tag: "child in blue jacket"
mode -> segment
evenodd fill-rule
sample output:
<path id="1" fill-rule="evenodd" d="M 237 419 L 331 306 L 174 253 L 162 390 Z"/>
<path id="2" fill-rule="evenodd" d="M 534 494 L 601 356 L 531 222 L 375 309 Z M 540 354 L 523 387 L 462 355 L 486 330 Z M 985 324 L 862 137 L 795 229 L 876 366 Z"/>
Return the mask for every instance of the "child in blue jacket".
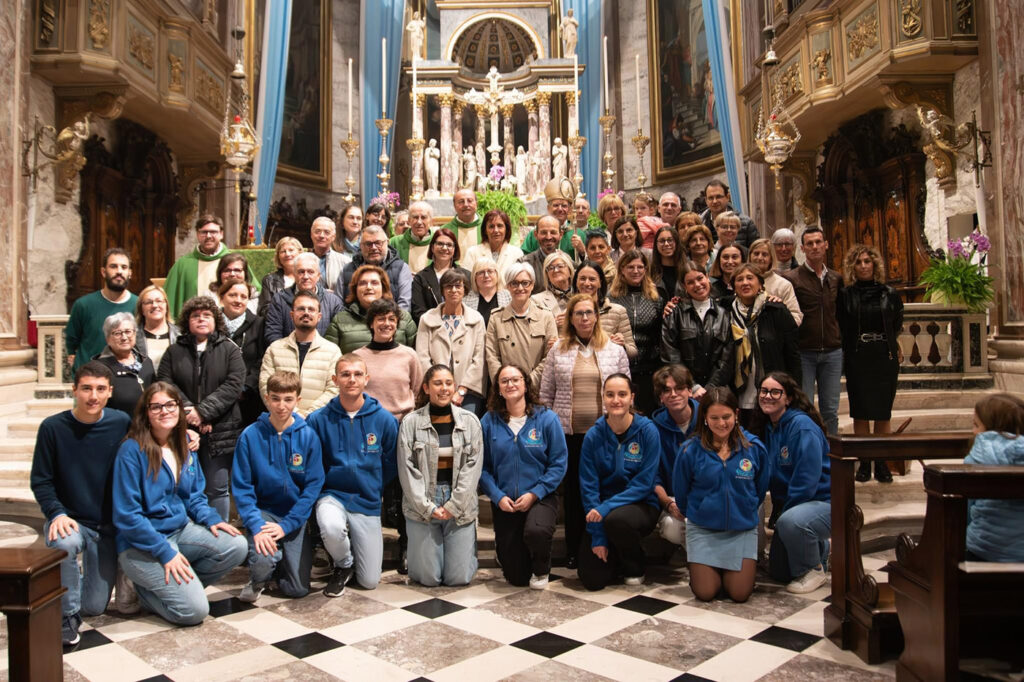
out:
<path id="1" fill-rule="evenodd" d="M 493 512 L 496 554 L 506 580 L 512 585 L 543 589 L 548 584 L 551 562 L 551 549 L 558 511 L 558 497 L 556 491 L 566 472 L 568 455 L 565 437 L 556 413 L 536 403 L 536 394 L 527 372 L 517 365 L 504 365 L 499 370 L 491 388 L 488 412 L 481 421 L 484 447 L 484 458 L 479 487 L 490 497 Z"/>
<path id="2" fill-rule="evenodd" d="M 307 423 L 320 438 L 325 476 L 321 494 L 316 504 L 316 516 L 325 547 L 334 562 L 333 572 L 324 590 L 324 596 L 339 597 L 353 575 L 363 589 L 374 589 L 379 582 L 382 570 L 383 552 L 381 513 L 382 488 L 397 475 L 396 457 L 398 422 L 377 400 L 364 392 L 369 378 L 368 368 L 360 356 L 350 352 L 338 360 L 333 380 L 339 389 L 339 396 L 309 416 Z"/>
<path id="3" fill-rule="evenodd" d="M 124 573 L 135 585 L 139 598 L 150 610 L 176 625 L 194 625 L 202 621 L 210 611 L 204 587 L 213 583 L 244 560 L 247 548 L 245 539 L 210 506 L 205 495 L 205 479 L 196 455 L 188 451 L 183 396 L 171 383 L 154 382 L 143 394 L 140 407 L 118 452 L 113 475 L 113 505 L 119 563 Z"/>
<path id="4" fill-rule="evenodd" d="M 686 543 L 691 589 L 698 600 L 707 601 L 713 600 L 724 586 L 727 595 L 736 602 L 746 602 L 754 588 L 757 560 L 758 510 L 770 482 L 770 468 L 766 450 L 761 442 L 739 426 L 739 408 L 736 396 L 727 387 L 712 387 L 702 396 L 698 416 L 696 436 L 685 443 L 675 463 L 673 482 L 676 503 L 681 507 L 687 520 Z"/>
<path id="5" fill-rule="evenodd" d="M 238 599 L 245 602 L 255 602 L 271 579 L 275 578 L 282 593 L 289 597 L 302 597 L 309 592 L 313 543 L 306 524 L 324 480 L 320 440 L 302 417 L 295 412 L 301 389 L 301 378 L 293 371 L 277 371 L 267 380 L 265 402 L 270 410 L 243 431 L 236 445 L 232 470 L 232 491 L 239 514 L 249 533 L 249 558 L 250 580 L 242 589 Z"/>
<path id="6" fill-rule="evenodd" d="M 772 462 L 772 478 L 770 486 L 773 513 L 777 518 L 769 555 L 769 573 L 773 578 L 787 583 L 787 591 L 798 594 L 812 592 L 825 583 L 831 531 L 830 476 L 829 448 L 824 425 L 820 415 L 792 377 L 782 372 L 771 372 L 762 381 L 759 391 L 759 406 L 767 421 L 765 433 L 767 450 Z"/>
<path id="7" fill-rule="evenodd" d="M 579 551 L 578 576 L 588 590 L 601 590 L 621 574 L 627 586 L 643 584 L 646 559 L 642 543 L 657 523 L 659 512 L 657 498 L 653 491 L 661 450 L 657 429 L 648 418 L 633 414 L 634 393 L 628 376 L 616 372 L 604 381 L 603 398 L 605 414 L 586 432 L 580 458 L 580 486 L 587 526 Z"/>
<path id="8" fill-rule="evenodd" d="M 698 414 L 698 402 L 692 397 L 693 379 L 688 369 L 680 364 L 671 364 L 658 369 L 652 377 L 652 387 L 662 406 L 654 411 L 651 418 L 658 430 L 661 442 L 661 456 L 654 489 L 662 511 L 658 525 L 660 535 L 673 545 L 682 545 L 685 541 L 685 518 L 673 495 L 672 480 L 675 462 L 681 447 L 695 432 Z"/>

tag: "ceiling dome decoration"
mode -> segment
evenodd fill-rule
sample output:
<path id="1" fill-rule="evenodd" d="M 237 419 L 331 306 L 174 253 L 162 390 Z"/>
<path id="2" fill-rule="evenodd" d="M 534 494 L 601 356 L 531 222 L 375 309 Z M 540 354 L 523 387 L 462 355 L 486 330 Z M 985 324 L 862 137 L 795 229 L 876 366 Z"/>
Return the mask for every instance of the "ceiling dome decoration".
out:
<path id="1" fill-rule="evenodd" d="M 472 74 L 486 75 L 492 66 L 502 73 L 513 72 L 526 64 L 528 58 L 532 60 L 537 58 L 536 48 L 533 40 L 526 30 L 512 22 L 497 18 L 486 18 L 468 27 L 458 38 L 453 50 L 453 59 L 462 66 L 465 71 Z"/>

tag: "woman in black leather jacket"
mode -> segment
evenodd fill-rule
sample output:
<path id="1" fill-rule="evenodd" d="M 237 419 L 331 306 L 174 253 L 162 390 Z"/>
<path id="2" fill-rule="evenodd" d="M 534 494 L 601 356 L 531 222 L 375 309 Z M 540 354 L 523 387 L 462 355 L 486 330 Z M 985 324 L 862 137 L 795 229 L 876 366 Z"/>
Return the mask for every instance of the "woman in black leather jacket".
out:
<path id="1" fill-rule="evenodd" d="M 690 370 L 694 379 L 693 398 L 699 398 L 708 386 L 730 386 L 734 371 L 734 345 L 731 328 L 730 311 L 711 299 L 711 284 L 703 269 L 688 260 L 681 268 L 682 282 L 687 298 L 681 300 L 663 322 L 661 356 L 666 364 L 682 364 Z"/>
<path id="2" fill-rule="evenodd" d="M 882 283 L 885 278 L 884 264 L 878 251 L 873 247 L 856 243 L 848 251 L 844 260 L 844 288 L 840 291 L 837 303 L 837 315 L 842 336 L 844 367 L 850 410 L 856 436 L 871 434 L 871 421 L 875 421 L 874 434 L 891 433 L 891 412 L 897 388 L 901 352 L 896 341 L 903 324 L 903 303 L 892 288 Z M 886 462 L 878 461 L 875 467 L 875 478 L 883 483 L 893 481 Z M 862 462 L 856 475 L 857 480 L 866 481 L 871 477 L 870 463 Z"/>

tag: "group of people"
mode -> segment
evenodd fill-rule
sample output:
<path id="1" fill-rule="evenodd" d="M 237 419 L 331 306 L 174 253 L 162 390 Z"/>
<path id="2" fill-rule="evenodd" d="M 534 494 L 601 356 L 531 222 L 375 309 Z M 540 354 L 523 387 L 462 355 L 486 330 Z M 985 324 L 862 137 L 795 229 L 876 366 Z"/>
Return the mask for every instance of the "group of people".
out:
<path id="1" fill-rule="evenodd" d="M 289 237 L 275 244 L 275 270 L 256 283 L 243 255 L 225 252 L 221 221 L 205 215 L 196 222 L 197 248 L 174 264 L 165 287 L 147 286 L 137 298 L 127 290 L 132 268 L 125 251 L 111 248 L 102 262 L 103 289 L 75 301 L 66 330 L 74 375 L 75 408 L 42 423 L 31 482 L 47 520 L 47 542 L 70 553 L 62 569 L 65 644 L 76 641 L 82 616 L 103 612 L 115 584 L 118 609 L 145 607 L 176 624 L 198 623 L 207 613 L 203 586 L 247 560 L 251 578 L 238 598 L 255 602 L 271 581 L 288 598 L 307 594 L 317 545 L 330 557 L 324 594 L 338 597 L 352 578 L 365 590 L 378 585 L 383 563 L 382 525 L 399 528 L 400 570 L 424 586 L 466 584 L 476 572 L 476 524 L 480 492 L 491 501 L 498 561 L 508 582 L 540 589 L 547 585 L 561 493 L 568 564 L 590 590 L 617 580 L 644 581 L 644 538 L 656 528 L 667 541 L 686 546 L 691 586 L 699 599 L 746 599 L 753 588 L 765 494 L 771 492 L 769 572 L 796 593 L 814 591 L 825 581 L 830 530 L 828 443 L 838 428 L 839 378 L 845 364 L 855 431 L 885 433 L 896 388 L 902 303 L 885 281 L 881 259 L 871 246 L 852 246 L 842 276 L 825 267 L 826 240 L 818 227 L 800 236 L 805 263 L 794 267 L 795 236 L 786 229 L 762 240 L 750 219 L 732 211 L 724 183 L 708 183 L 704 214 L 684 213 L 678 195 L 637 196 L 631 214 L 615 194 L 602 197 L 596 211 L 607 230 L 584 227 L 591 208 L 563 178 L 544 188 L 549 210 L 521 240 L 501 210 L 478 215 L 473 191 L 455 193 L 453 220 L 435 229 L 430 204 L 412 203 L 404 230 L 389 237 L 393 220 L 386 206 L 347 207 L 336 224 L 323 216 L 311 225 L 311 252 Z M 230 524 L 232 500 L 245 533 Z"/>

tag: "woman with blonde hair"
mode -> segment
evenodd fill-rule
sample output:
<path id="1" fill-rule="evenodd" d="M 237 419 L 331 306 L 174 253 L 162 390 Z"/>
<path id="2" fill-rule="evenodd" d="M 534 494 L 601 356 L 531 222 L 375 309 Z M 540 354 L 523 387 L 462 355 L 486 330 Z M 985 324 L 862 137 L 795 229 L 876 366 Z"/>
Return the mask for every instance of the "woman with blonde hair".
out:
<path id="1" fill-rule="evenodd" d="M 498 271 L 497 265 L 494 260 L 488 257 L 484 257 L 477 260 L 474 264 L 470 279 L 471 289 L 466 295 L 463 301 L 464 305 L 479 312 L 484 320 L 485 328 L 488 323 L 492 312 L 507 305 L 511 300 L 510 292 L 505 288 L 503 279 Z"/>
<path id="2" fill-rule="evenodd" d="M 625 216 L 627 211 L 624 202 L 615 193 L 602 196 L 598 202 L 596 213 L 603 224 L 609 229 L 615 225 L 617 221 Z"/>
<path id="3" fill-rule="evenodd" d="M 137 300 L 135 316 L 137 330 L 136 335 L 136 346 L 140 353 L 150 358 L 154 367 L 158 367 L 162 356 L 169 346 L 175 343 L 180 332 L 175 324 L 168 319 L 169 307 L 167 295 L 163 289 L 155 285 L 151 285 L 144 288 L 140 293 Z"/>
<path id="4" fill-rule="evenodd" d="M 566 437 L 568 452 L 568 466 L 564 490 L 564 510 L 569 567 L 574 569 L 584 527 L 583 511 L 579 485 L 579 462 L 584 437 L 587 431 L 603 413 L 602 384 L 610 375 L 617 373 L 629 374 L 629 362 L 624 348 L 610 340 L 601 325 L 599 308 L 593 296 L 588 294 L 575 294 L 568 302 L 560 335 L 546 357 L 541 380 L 540 400 L 557 414 Z"/>
<path id="5" fill-rule="evenodd" d="M 266 309 L 274 295 L 280 290 L 290 287 L 295 283 L 294 270 L 294 263 L 296 256 L 304 251 L 301 241 L 293 237 L 287 236 L 278 240 L 275 246 L 274 262 L 276 270 L 264 276 L 261 282 L 262 286 L 257 307 L 256 314 L 263 316 Z M 325 287 L 331 284 L 325 282 Z"/>
<path id="6" fill-rule="evenodd" d="M 748 253 L 748 262 L 758 267 L 763 277 L 764 289 L 767 295 L 777 298 L 784 304 L 791 314 L 798 327 L 802 321 L 803 317 L 792 285 L 790 281 L 780 275 L 773 267 L 773 258 L 770 238 L 761 238 L 754 241 L 750 246 Z"/>
<path id="7" fill-rule="evenodd" d="M 870 421 L 875 421 L 874 434 L 891 433 L 891 414 L 897 388 L 901 353 L 897 341 L 903 322 L 903 304 L 898 294 L 885 283 L 885 269 L 879 252 L 872 246 L 856 243 L 845 253 L 843 274 L 845 287 L 840 290 L 837 302 L 837 315 L 842 336 L 844 371 L 851 415 L 856 435 L 868 435 L 871 431 Z M 892 476 L 885 461 L 876 461 L 874 477 L 882 483 L 892 482 Z M 856 474 L 856 479 L 862 482 L 871 479 L 870 462 L 862 462 Z"/>
<path id="8" fill-rule="evenodd" d="M 572 294 L 572 283 L 575 271 L 571 256 L 560 250 L 556 250 L 544 259 L 543 266 L 544 290 L 532 296 L 532 300 L 552 313 L 559 327 L 562 326 L 563 318 L 567 303 Z"/>

